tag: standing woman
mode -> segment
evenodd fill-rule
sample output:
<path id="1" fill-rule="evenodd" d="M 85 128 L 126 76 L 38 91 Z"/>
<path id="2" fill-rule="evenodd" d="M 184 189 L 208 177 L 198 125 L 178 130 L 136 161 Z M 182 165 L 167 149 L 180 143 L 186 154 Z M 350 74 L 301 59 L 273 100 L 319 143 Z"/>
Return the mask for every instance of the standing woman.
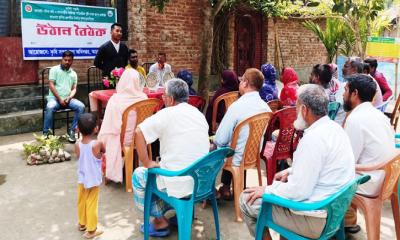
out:
<path id="1" fill-rule="evenodd" d="M 105 174 L 106 178 L 115 182 L 122 182 L 123 159 L 121 153 L 120 135 L 122 122 L 122 116 L 125 110 L 131 105 L 142 100 L 147 99 L 147 95 L 142 91 L 142 87 L 140 86 L 139 73 L 133 69 L 126 69 L 122 75 L 116 87 L 116 93 L 112 96 L 108 102 L 100 131 L 98 137 L 105 145 L 106 151 L 106 172 Z M 129 115 L 126 133 L 124 143 L 129 145 L 136 126 L 136 113 L 132 111 Z"/>

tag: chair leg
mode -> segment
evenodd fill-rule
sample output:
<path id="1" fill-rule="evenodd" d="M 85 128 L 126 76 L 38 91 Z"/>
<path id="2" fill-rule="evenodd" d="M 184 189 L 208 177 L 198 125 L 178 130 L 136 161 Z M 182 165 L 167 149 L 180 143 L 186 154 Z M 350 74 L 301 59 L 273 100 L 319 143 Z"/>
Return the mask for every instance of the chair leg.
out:
<path id="1" fill-rule="evenodd" d="M 258 180 L 259 186 L 262 186 L 262 178 L 261 169 L 260 162 L 258 162 L 257 167 Z"/>
<path id="2" fill-rule="evenodd" d="M 393 217 L 395 225 L 396 237 L 398 239 L 400 239 L 400 220 L 399 205 L 399 201 L 397 192 L 394 192 L 392 196 L 391 197 L 391 203 L 393 215 Z"/>
<path id="3" fill-rule="evenodd" d="M 346 238 L 345 239 L 344 223 L 344 219 L 343 219 L 340 226 L 338 231 L 336 232 L 335 237 L 336 240 L 345 240 Z"/>
<path id="4" fill-rule="evenodd" d="M 124 157 L 125 163 L 125 180 L 126 192 L 132 192 L 132 175 L 133 169 L 134 155 L 134 151 L 133 149 L 129 149 L 129 150 Z"/>
<path id="5" fill-rule="evenodd" d="M 66 122 L 67 128 L 67 134 L 69 130 L 70 130 L 69 127 L 69 112 L 66 112 L 67 118 L 66 120 L 67 124 Z"/>
<path id="6" fill-rule="evenodd" d="M 215 226 L 216 234 L 216 239 L 219 240 L 220 238 L 220 230 L 219 221 L 218 210 L 216 198 L 214 193 L 210 198 L 212 206 L 214 217 Z"/>
<path id="7" fill-rule="evenodd" d="M 245 175 L 241 173 L 239 168 L 233 168 L 232 176 L 233 178 L 234 200 L 234 204 L 236 217 L 236 221 L 239 222 L 243 222 L 239 204 L 239 199 L 240 195 L 243 190 L 243 175 Z"/>
<path id="8" fill-rule="evenodd" d="M 189 203 L 190 204 L 184 204 L 176 208 L 176 212 L 178 223 L 178 239 L 181 240 L 190 240 L 191 238 L 191 232 L 192 228 L 193 216 L 194 206 Z"/>
<path id="9" fill-rule="evenodd" d="M 274 176 L 277 170 L 276 171 L 277 165 L 276 167 L 277 163 L 275 158 L 271 158 L 266 160 L 267 169 L 267 185 L 271 185 L 273 181 Z"/>
<path id="10" fill-rule="evenodd" d="M 382 203 L 378 203 L 380 204 L 368 204 L 368 210 L 363 209 L 363 212 L 365 216 L 366 227 L 367 229 L 367 234 L 368 240 L 379 240 L 380 238 L 380 231 L 381 217 L 381 213 Z"/>
<path id="11" fill-rule="evenodd" d="M 152 195 L 151 191 L 146 191 L 145 195 L 144 210 L 144 240 L 148 240 L 149 238 L 149 229 L 150 213 L 151 209 Z"/>
<path id="12" fill-rule="evenodd" d="M 266 208 L 261 208 L 261 211 L 257 220 L 256 227 L 256 234 L 255 239 L 258 240 L 263 240 L 267 239 L 268 240 L 272 240 L 272 238 L 271 236 L 268 228 L 265 228 L 267 219 L 267 211 L 264 209 Z"/>

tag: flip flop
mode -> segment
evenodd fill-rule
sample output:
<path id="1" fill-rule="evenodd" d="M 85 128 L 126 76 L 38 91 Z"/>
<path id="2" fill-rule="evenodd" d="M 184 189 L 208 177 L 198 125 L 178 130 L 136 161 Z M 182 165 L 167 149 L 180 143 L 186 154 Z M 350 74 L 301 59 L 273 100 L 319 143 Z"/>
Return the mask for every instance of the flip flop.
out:
<path id="1" fill-rule="evenodd" d="M 81 231 L 86 231 L 86 227 L 87 226 L 83 225 L 78 224 L 78 230 Z"/>
<path id="2" fill-rule="evenodd" d="M 170 232 L 169 228 L 161 229 L 155 229 L 153 224 L 151 222 L 149 225 L 149 236 L 154 237 L 165 237 L 169 236 Z M 140 228 L 140 230 L 143 234 L 144 232 L 144 224 L 142 224 Z"/>
<path id="3" fill-rule="evenodd" d="M 99 231 L 97 230 L 93 233 L 85 232 L 87 233 L 83 234 L 83 238 L 84 237 L 87 239 L 91 239 L 96 237 L 102 234 L 103 232 L 104 231 Z"/>

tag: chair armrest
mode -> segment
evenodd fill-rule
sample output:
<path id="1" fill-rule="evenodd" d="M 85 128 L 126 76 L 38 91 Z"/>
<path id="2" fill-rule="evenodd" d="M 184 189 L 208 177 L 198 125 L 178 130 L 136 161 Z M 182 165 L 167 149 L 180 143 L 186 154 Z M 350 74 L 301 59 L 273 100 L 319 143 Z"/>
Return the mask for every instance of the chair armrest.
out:
<path id="1" fill-rule="evenodd" d="M 275 205 L 276 205 L 294 210 L 301 211 L 306 211 L 317 210 L 321 209 L 327 205 L 333 200 L 334 200 L 334 196 L 332 196 L 324 200 L 317 202 L 307 203 L 294 201 L 280 197 L 276 195 L 268 194 L 263 194 L 263 203 L 269 203 Z"/>
<path id="2" fill-rule="evenodd" d="M 187 170 L 185 169 L 178 171 L 172 171 L 164 169 L 158 168 L 152 168 L 148 169 L 148 174 L 161 175 L 161 176 L 172 177 L 180 176 Z"/>

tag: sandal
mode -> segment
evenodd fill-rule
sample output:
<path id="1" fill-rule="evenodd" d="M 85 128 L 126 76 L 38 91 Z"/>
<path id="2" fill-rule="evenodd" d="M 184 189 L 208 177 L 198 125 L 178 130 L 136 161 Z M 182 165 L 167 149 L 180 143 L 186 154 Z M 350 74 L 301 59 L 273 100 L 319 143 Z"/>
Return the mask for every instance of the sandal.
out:
<path id="1" fill-rule="evenodd" d="M 169 228 L 159 229 L 155 229 L 153 223 L 150 223 L 149 226 L 149 236 L 154 237 L 166 237 L 170 235 L 170 231 Z M 144 232 L 144 224 L 142 224 L 140 228 L 140 230 L 143 234 Z"/>
<path id="2" fill-rule="evenodd" d="M 84 237 L 87 239 L 91 239 L 96 237 L 102 234 L 104 232 L 102 231 L 94 230 L 96 231 L 92 233 L 86 232 L 87 233 L 83 234 L 83 238 Z"/>
<path id="3" fill-rule="evenodd" d="M 84 225 L 78 224 L 78 230 L 81 231 L 86 231 L 86 226 Z"/>

